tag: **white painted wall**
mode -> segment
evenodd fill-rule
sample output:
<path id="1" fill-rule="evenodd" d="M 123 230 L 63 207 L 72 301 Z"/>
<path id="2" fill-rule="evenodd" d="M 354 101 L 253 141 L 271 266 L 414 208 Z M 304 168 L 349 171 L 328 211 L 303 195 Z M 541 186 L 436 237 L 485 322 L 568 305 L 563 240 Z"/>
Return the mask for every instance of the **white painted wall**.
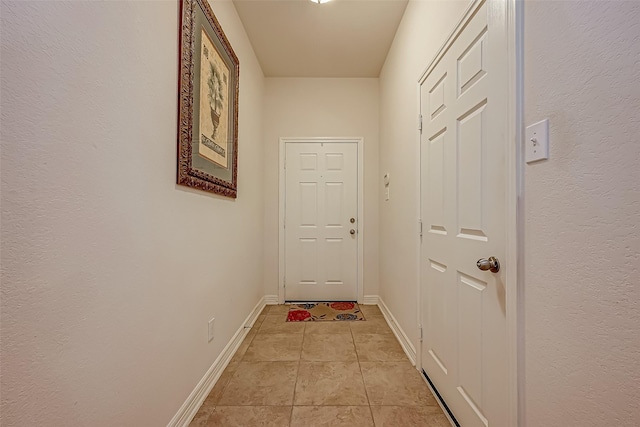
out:
<path id="1" fill-rule="evenodd" d="M 525 108 L 527 124 L 549 117 L 551 121 L 551 160 L 525 167 L 525 344 L 525 405 L 524 420 L 527 426 L 636 426 L 640 420 L 640 339 L 640 289 L 637 282 L 640 266 L 640 140 L 640 2 L 577 1 L 545 2 L 527 1 L 525 13 Z M 432 2 L 414 1 L 410 2 L 380 77 L 380 174 L 391 171 L 391 201 L 380 201 L 380 295 L 417 346 L 416 309 L 417 254 L 415 249 L 417 173 L 416 153 L 417 78 L 461 16 L 467 2 Z"/>
<path id="2" fill-rule="evenodd" d="M 364 137 L 364 295 L 374 295 L 378 293 L 378 211 L 379 195 L 378 186 L 381 181 L 378 172 L 378 79 L 361 78 L 266 78 L 264 112 L 264 161 L 265 233 L 264 246 L 265 262 L 264 267 L 265 295 L 278 295 L 278 177 L 279 159 L 278 154 L 280 137 Z"/>
<path id="3" fill-rule="evenodd" d="M 177 7 L 174 1 L 148 2 L 3 2 L 1 7 L 2 209 L 1 239 L 2 287 L 2 425 L 163 425 L 170 420 L 262 294 L 277 294 L 278 137 L 283 136 L 365 136 L 366 294 L 377 294 L 379 258 L 379 294 L 417 346 L 415 221 L 417 209 L 417 79 L 460 17 L 468 2 L 410 2 L 379 80 L 371 79 L 264 79 L 231 2 L 214 2 L 213 6 L 241 61 L 239 180 L 239 199 L 232 201 L 175 186 Z M 526 2 L 526 122 L 551 118 L 551 160 L 526 167 L 525 419 L 528 426 L 601 425 L 636 425 L 640 417 L 640 357 L 638 293 L 640 182 L 639 2 Z M 391 201 L 383 202 L 381 175 L 391 172 Z M 206 344 L 206 321 L 216 315 L 216 341 Z M 202 224 L 224 224 L 216 231 Z"/>
<path id="4" fill-rule="evenodd" d="M 29 426 L 160 426 L 168 423 L 263 294 L 262 274 L 263 198 L 262 102 L 264 78 L 231 1 L 212 4 L 240 60 L 239 198 L 235 201 L 176 186 L 178 1 L 130 2 L 1 2 L 2 207 L 2 383 L 2 425 Z M 207 320 L 216 316 L 216 339 L 207 344 Z"/>
<path id="5" fill-rule="evenodd" d="M 527 426 L 638 426 L 640 422 L 640 290 L 638 279 L 640 267 L 640 3 L 636 1 L 621 2 L 589 1 L 537 2 L 526 2 L 525 27 L 525 111 L 527 124 L 550 118 L 551 145 L 549 161 L 525 167 L 526 222 L 525 275 L 526 416 Z"/>
<path id="6" fill-rule="evenodd" d="M 380 198 L 380 295 L 416 348 L 418 347 L 417 294 L 418 266 L 417 241 L 417 221 L 419 173 L 417 160 L 419 155 L 417 120 L 419 112 L 418 99 L 418 79 L 461 17 L 469 2 L 463 1 L 419 1 L 410 1 L 380 76 L 380 175 L 390 171 L 390 201 L 384 201 L 382 185 L 378 187 Z"/>

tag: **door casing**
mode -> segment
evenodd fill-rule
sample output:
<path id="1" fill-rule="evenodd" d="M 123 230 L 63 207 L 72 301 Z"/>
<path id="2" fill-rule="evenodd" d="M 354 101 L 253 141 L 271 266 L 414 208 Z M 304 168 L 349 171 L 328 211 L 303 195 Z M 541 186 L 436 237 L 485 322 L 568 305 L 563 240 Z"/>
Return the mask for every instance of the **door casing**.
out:
<path id="1" fill-rule="evenodd" d="M 506 310 L 508 381 L 508 414 L 509 426 L 524 426 L 524 389 L 523 384 L 524 362 L 524 332 L 523 309 L 524 281 L 524 184 L 524 168 L 523 155 L 524 127 L 523 103 L 524 97 L 524 0 L 485 0 L 488 1 L 504 1 L 506 9 L 506 26 L 508 69 L 509 78 L 507 91 L 508 103 L 506 120 L 508 124 L 508 131 L 506 147 L 507 188 L 506 201 L 506 262 L 509 266 L 506 276 Z M 484 0 L 473 0 L 432 60 L 421 74 L 416 86 L 417 100 L 417 108 L 420 112 L 420 86 L 425 77 L 444 55 L 458 32 L 472 14 Z M 418 259 L 420 259 L 422 222 L 421 217 L 421 199 L 422 189 L 420 184 L 421 162 L 420 150 L 421 136 L 419 129 L 416 138 L 416 179 L 418 183 L 416 196 L 417 204 L 417 228 L 415 246 Z M 419 333 L 416 358 L 416 368 L 422 373 L 422 290 L 421 286 L 422 278 L 421 264 L 417 264 L 417 320 Z"/>
<path id="2" fill-rule="evenodd" d="M 364 138 L 360 137 L 281 137 L 279 144 L 279 237 L 279 264 L 278 297 L 279 304 L 283 304 L 285 300 L 285 198 L 286 185 L 285 174 L 285 166 L 286 144 L 315 143 L 327 142 L 336 143 L 353 143 L 357 144 L 357 157 L 358 169 L 357 178 L 358 198 L 357 202 L 358 212 L 357 255 L 357 299 L 358 303 L 363 303 L 364 287 L 364 238 L 365 223 L 363 190 L 364 178 Z"/>

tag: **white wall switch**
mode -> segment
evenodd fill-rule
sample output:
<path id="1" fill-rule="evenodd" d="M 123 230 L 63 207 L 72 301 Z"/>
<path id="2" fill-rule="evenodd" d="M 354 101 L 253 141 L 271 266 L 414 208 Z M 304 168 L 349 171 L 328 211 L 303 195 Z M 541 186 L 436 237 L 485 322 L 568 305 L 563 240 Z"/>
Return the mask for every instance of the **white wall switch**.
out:
<path id="1" fill-rule="evenodd" d="M 525 137 L 525 157 L 526 163 L 530 163 L 549 158 L 549 123 L 548 119 L 546 119 L 531 125 L 526 128 Z"/>
<path id="2" fill-rule="evenodd" d="M 212 318 L 208 323 L 208 342 L 211 342 L 214 338 L 214 324 L 215 318 Z"/>

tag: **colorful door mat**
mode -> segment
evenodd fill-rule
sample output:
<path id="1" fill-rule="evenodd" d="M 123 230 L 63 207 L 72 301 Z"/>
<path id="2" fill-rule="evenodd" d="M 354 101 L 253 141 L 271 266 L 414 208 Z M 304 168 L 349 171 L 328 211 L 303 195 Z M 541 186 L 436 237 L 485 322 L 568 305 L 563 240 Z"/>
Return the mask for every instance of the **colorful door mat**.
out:
<path id="1" fill-rule="evenodd" d="M 321 302 L 319 303 L 303 303 L 291 304 L 287 318 L 287 322 L 310 321 L 347 321 L 366 320 L 363 315 L 357 303 L 351 302 Z"/>

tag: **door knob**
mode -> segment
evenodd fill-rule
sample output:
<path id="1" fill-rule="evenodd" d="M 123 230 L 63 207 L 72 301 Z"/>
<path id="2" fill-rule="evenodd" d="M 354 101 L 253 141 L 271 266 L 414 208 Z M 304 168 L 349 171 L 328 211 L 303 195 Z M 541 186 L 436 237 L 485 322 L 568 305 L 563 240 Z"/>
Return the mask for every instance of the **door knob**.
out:
<path id="1" fill-rule="evenodd" d="M 487 259 L 483 258 L 477 261 L 477 266 L 480 270 L 485 271 L 489 270 L 494 273 L 497 273 L 500 269 L 500 265 L 498 259 L 492 256 Z"/>
<path id="2" fill-rule="evenodd" d="M 350 223 L 353 223 L 351 224 L 355 223 L 355 218 L 351 217 L 353 218 L 350 218 Z"/>
<path id="3" fill-rule="evenodd" d="M 351 235 L 354 235 L 356 233 L 355 229 L 351 229 L 350 232 Z"/>

